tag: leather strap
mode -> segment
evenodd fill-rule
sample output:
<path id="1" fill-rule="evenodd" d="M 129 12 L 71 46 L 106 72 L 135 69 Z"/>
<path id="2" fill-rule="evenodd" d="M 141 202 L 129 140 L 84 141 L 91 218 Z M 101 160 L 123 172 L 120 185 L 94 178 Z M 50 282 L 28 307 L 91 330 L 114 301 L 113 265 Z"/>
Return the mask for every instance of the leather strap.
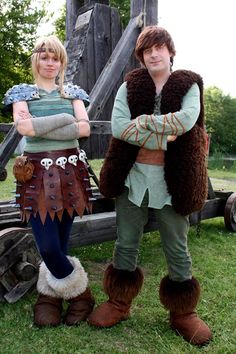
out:
<path id="1" fill-rule="evenodd" d="M 164 166 L 164 150 L 149 150 L 144 148 L 140 148 L 136 160 L 136 162 L 144 164 L 155 165 L 159 165 Z"/>

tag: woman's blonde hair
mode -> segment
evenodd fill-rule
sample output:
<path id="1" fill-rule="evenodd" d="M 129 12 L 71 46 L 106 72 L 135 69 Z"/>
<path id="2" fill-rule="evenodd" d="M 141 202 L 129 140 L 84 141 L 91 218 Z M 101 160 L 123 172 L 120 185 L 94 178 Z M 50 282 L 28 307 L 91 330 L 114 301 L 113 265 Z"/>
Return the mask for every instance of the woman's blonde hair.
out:
<path id="1" fill-rule="evenodd" d="M 60 73 L 59 71 L 58 78 L 58 83 L 60 91 L 63 95 L 64 92 L 63 87 L 65 71 L 67 64 L 68 59 L 66 51 L 63 45 L 59 39 L 55 36 L 53 35 L 49 35 L 51 36 L 41 37 L 36 41 L 31 59 L 31 66 L 34 79 L 35 79 L 36 82 L 39 75 L 39 70 L 38 72 L 40 54 L 43 53 L 54 53 L 56 57 L 60 60 L 61 64 Z"/>

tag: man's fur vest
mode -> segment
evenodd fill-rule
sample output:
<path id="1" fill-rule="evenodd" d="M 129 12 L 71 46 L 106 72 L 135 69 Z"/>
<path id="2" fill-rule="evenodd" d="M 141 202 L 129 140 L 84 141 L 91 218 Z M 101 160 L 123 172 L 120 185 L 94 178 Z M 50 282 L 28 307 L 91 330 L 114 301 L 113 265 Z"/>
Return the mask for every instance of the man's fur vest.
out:
<path id="1" fill-rule="evenodd" d="M 165 179 L 169 193 L 172 197 L 172 205 L 176 212 L 183 215 L 187 215 L 202 208 L 207 196 L 206 140 L 206 133 L 204 129 L 203 83 L 201 77 L 194 72 L 182 70 L 179 70 L 172 73 L 162 90 L 161 109 L 162 114 L 179 111 L 184 96 L 195 82 L 199 85 L 200 93 L 201 108 L 197 122 L 191 130 L 180 136 L 173 142 L 169 142 L 165 154 L 165 162 L 164 171 Z M 100 190 L 103 195 L 108 198 L 116 197 L 122 193 L 124 188 L 125 180 L 136 159 L 140 147 L 112 137 L 110 143 L 100 175 Z M 153 114 L 156 92 L 154 83 L 146 69 L 136 69 L 129 73 L 126 78 L 127 84 L 127 97 L 132 119 L 143 114 Z"/>

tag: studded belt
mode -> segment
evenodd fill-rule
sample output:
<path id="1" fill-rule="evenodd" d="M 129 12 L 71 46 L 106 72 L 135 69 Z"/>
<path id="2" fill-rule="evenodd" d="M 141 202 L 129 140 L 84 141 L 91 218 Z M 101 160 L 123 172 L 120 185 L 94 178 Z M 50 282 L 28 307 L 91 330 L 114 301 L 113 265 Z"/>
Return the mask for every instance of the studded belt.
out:
<path id="1" fill-rule="evenodd" d="M 69 163 L 75 166 L 77 166 L 77 161 L 79 160 L 83 162 L 84 163 L 86 163 L 86 159 L 87 159 L 85 151 L 74 148 L 74 149 L 59 150 L 53 151 L 44 152 L 32 153 L 27 153 L 26 151 L 24 155 L 29 156 L 30 161 L 36 161 L 40 162 L 41 166 L 45 168 L 47 170 L 53 165 L 55 165 L 65 169 L 66 164 Z"/>

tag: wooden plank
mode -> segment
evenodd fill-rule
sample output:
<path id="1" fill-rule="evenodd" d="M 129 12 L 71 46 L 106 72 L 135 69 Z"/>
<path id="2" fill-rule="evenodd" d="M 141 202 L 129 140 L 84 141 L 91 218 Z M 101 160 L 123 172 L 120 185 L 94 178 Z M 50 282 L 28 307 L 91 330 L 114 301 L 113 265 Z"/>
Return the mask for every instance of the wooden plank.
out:
<path id="1" fill-rule="evenodd" d="M 108 59 L 111 55 L 110 26 L 110 7 L 98 4 L 96 4 L 94 8 L 94 14 L 93 12 L 94 20 L 94 53 L 96 60 L 94 61 L 95 65 L 95 69 L 96 81 L 106 64 Z"/>
<path id="2" fill-rule="evenodd" d="M 87 110 L 90 120 L 98 120 L 99 116 L 112 92 L 113 89 L 120 77 L 120 74 L 123 70 L 128 60 L 134 49 L 137 37 L 140 31 L 139 24 L 137 17 L 130 20 L 130 21 L 124 32 L 111 56 L 93 88 L 93 89 L 90 95 L 91 103 Z"/>
<path id="3" fill-rule="evenodd" d="M 145 3 L 146 6 L 145 7 L 144 11 L 146 14 L 146 16 L 144 18 L 144 26 L 155 25 L 158 23 L 158 0 L 146 0 Z"/>
<path id="4" fill-rule="evenodd" d="M 13 124 L 14 123 L 0 123 L 0 132 L 4 133 L 8 133 L 11 128 Z"/>
<path id="5" fill-rule="evenodd" d="M 133 18 L 139 15 L 143 10 L 144 6 L 144 1 L 146 0 L 131 0 L 130 9 L 130 17 Z"/>
<path id="6" fill-rule="evenodd" d="M 11 129 L 10 129 L 1 145 L 0 146 L 0 165 L 1 167 L 5 167 L 7 163 L 14 151 L 20 141 L 22 137 L 16 130 L 14 125 L 12 125 Z"/>
<path id="7" fill-rule="evenodd" d="M 8 269 L 21 260 L 22 255 L 25 250 L 28 249 L 35 247 L 35 243 L 31 235 L 27 233 L 25 235 L 21 237 L 19 241 L 12 246 L 10 247 L 1 255 L 0 260 L 0 276 L 5 273 Z"/>
<path id="8" fill-rule="evenodd" d="M 17 301 L 24 295 L 36 284 L 38 277 L 38 275 L 35 275 L 31 280 L 27 281 L 23 281 L 19 282 L 9 291 L 4 296 L 5 300 L 9 303 L 14 303 Z"/>
<path id="9" fill-rule="evenodd" d="M 94 23 L 95 19 L 94 16 L 91 16 L 87 33 L 87 47 L 86 45 L 87 51 L 88 64 L 87 71 L 87 78 L 88 76 L 87 85 L 87 89 L 90 93 L 97 79 L 96 76 L 95 67 L 95 63 L 96 59 L 94 51 Z"/>
<path id="10" fill-rule="evenodd" d="M 79 10 L 79 8 L 83 6 L 84 1 L 82 0 L 67 0 L 66 3 L 66 41 L 70 40 L 71 37 L 74 29 L 74 25 L 75 25 Z"/>

